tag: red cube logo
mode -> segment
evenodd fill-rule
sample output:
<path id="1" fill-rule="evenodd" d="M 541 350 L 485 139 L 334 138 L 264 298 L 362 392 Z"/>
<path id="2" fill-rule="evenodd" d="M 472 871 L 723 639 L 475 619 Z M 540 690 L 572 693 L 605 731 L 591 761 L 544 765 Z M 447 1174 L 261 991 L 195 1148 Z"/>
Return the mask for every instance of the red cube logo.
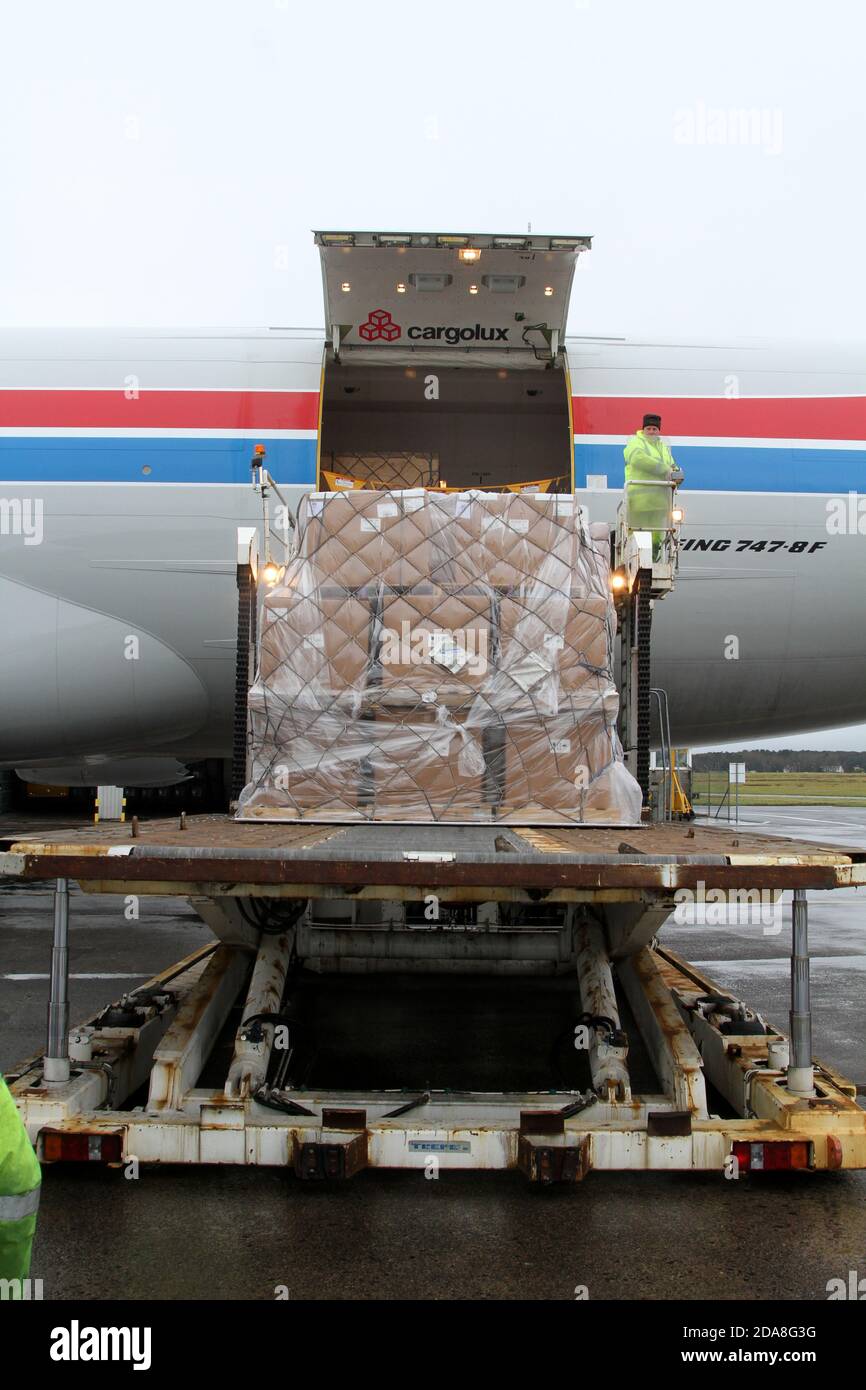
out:
<path id="1" fill-rule="evenodd" d="M 393 322 L 390 312 L 383 309 L 376 309 L 369 314 L 368 320 L 359 327 L 358 331 L 361 338 L 369 342 L 380 340 L 392 342 L 400 338 L 402 331 L 401 327 Z"/>

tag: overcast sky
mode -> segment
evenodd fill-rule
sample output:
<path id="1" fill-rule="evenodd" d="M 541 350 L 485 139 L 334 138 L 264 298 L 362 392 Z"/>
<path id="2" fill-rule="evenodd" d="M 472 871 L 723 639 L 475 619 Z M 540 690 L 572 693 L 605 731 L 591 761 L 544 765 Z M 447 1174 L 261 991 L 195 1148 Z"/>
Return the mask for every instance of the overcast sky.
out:
<path id="1" fill-rule="evenodd" d="M 863 73 L 866 8 L 857 0 L 726 0 L 725 4 L 690 0 L 462 0 L 301 3 L 297 0 L 52 0 L 15 5 L 6 1 L 0 57 L 0 322 L 11 325 L 321 325 L 321 283 L 310 228 L 521 231 L 593 234 L 594 250 L 580 260 L 569 324 L 570 332 L 720 339 L 761 336 L 866 340 L 864 275 L 866 108 Z M 832 737 L 827 746 L 866 747 L 864 729 Z M 817 746 L 813 736 L 779 743 Z"/>

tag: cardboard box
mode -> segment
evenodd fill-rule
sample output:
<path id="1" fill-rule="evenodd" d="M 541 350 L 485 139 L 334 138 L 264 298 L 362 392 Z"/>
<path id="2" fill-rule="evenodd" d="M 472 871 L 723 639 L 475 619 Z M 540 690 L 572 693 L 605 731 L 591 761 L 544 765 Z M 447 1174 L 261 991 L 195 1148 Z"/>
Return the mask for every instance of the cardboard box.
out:
<path id="1" fill-rule="evenodd" d="M 298 560 L 310 563 L 312 582 L 331 583 L 349 590 L 357 590 L 382 576 L 388 567 L 395 564 L 400 554 L 398 529 L 401 516 L 399 505 L 390 495 L 373 492 L 354 491 L 325 494 L 311 494 L 302 500 L 298 521 Z M 297 562 L 290 569 L 297 570 Z"/>
<path id="2" fill-rule="evenodd" d="M 444 704 L 450 706 L 468 705 L 487 681 L 491 665 L 491 593 L 478 587 L 448 591 L 426 584 L 399 595 L 385 591 L 382 596 L 382 625 L 379 635 L 376 690 L 367 692 L 376 705 Z"/>
<path id="3" fill-rule="evenodd" d="M 620 747 L 602 696 L 591 708 L 578 712 L 571 708 L 551 719 L 511 718 L 505 727 L 503 815 L 512 820 L 526 818 L 529 824 L 547 816 L 574 821 L 595 818 L 595 812 L 612 807 L 611 790 L 609 770 L 621 757 Z"/>
<path id="4" fill-rule="evenodd" d="M 368 759 L 372 774 L 373 797 L 370 813 L 375 819 L 420 821 L 443 820 L 488 821 L 492 814 L 486 799 L 483 757 L 478 740 L 457 721 L 438 722 L 436 715 L 413 714 L 411 722 L 377 720 L 366 727 L 372 745 Z"/>
<path id="5" fill-rule="evenodd" d="M 285 590 L 266 599 L 260 641 L 260 681 L 278 691 L 286 704 L 297 702 L 325 707 L 334 702 L 344 703 L 346 694 L 360 694 L 366 684 L 370 663 L 371 607 L 343 590 L 337 598 L 324 587 L 309 597 L 287 594 Z"/>
<path id="6" fill-rule="evenodd" d="M 278 695 L 254 688 L 250 695 L 250 724 L 254 751 L 251 771 L 256 790 L 250 809 L 256 812 L 279 811 L 281 815 L 325 819 L 361 819 L 358 808 L 365 748 L 359 721 L 353 715 L 336 713 L 334 706 L 321 710 L 302 709 L 293 704 L 285 705 Z"/>

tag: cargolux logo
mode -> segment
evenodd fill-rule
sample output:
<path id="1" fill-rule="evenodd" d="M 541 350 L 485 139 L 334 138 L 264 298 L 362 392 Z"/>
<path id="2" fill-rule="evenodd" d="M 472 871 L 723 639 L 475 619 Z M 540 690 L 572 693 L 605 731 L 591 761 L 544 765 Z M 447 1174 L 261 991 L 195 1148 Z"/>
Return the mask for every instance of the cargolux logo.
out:
<path id="1" fill-rule="evenodd" d="M 383 309 L 376 309 L 370 313 L 368 320 L 358 328 L 359 336 L 369 342 L 381 339 L 390 342 L 396 341 L 401 335 L 402 331 L 400 326 L 393 322 L 391 314 Z"/>

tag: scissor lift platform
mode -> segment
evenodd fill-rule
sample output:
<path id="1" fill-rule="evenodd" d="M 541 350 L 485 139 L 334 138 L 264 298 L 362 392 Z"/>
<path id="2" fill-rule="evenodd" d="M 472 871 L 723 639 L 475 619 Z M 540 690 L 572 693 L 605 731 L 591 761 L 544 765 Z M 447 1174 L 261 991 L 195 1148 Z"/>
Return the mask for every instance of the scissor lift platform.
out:
<path id="1" fill-rule="evenodd" d="M 216 815 L 0 837 L 0 875 L 19 881 L 56 880 L 49 1046 L 9 1078 L 30 1134 L 44 1160 L 258 1164 L 287 1167 L 301 1178 L 348 1177 L 362 1168 L 517 1168 L 536 1181 L 576 1181 L 591 1169 L 818 1170 L 866 1167 L 866 1114 L 856 1102 L 856 1086 L 812 1059 L 806 891 L 866 885 L 866 853 L 727 829 L 665 824 L 631 829 L 249 824 Z M 457 1089 L 419 1086 L 414 1075 L 398 1086 L 319 1084 L 304 1077 L 303 1025 L 292 1006 L 312 974 L 321 977 L 423 974 L 455 987 L 455 1019 L 467 1005 L 457 977 L 507 977 L 509 989 L 548 978 L 574 982 L 571 1031 L 582 1069 L 567 1087 L 541 1075 L 536 1089 Z M 218 940 L 74 1029 L 70 1054 L 66 987 L 69 879 L 89 893 L 187 896 Z M 704 974 L 659 944 L 657 934 L 683 894 L 749 905 L 771 902 L 793 889 L 791 1038 L 787 1038 Z"/>
<path id="2" fill-rule="evenodd" d="M 573 894 L 598 890 L 664 891 L 704 886 L 750 889 L 833 888 L 866 882 L 866 851 L 825 846 L 808 841 L 752 834 L 740 829 L 668 823 L 629 828 L 481 826 L 434 824 L 270 824 L 236 820 L 226 815 L 203 815 L 129 823 L 90 825 L 38 835 L 0 834 L 0 874 L 27 879 L 67 877 L 77 880 L 86 891 L 126 892 L 118 883 L 138 884 L 140 892 L 180 894 L 201 891 L 200 884 L 214 883 L 216 896 L 245 896 L 259 892 L 277 896 L 325 896 L 335 893 L 348 897 L 423 896 L 423 888 L 434 886 L 442 896 L 477 901 L 522 895 L 527 903 L 540 890 L 552 901 L 579 901 Z"/>

